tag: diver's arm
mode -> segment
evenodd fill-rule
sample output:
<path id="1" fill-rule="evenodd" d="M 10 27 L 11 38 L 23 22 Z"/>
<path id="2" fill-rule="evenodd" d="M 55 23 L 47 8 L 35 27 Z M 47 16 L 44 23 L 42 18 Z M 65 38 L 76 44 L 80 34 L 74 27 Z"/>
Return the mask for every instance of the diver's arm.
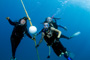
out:
<path id="1" fill-rule="evenodd" d="M 52 27 L 51 26 L 51 30 L 58 32 L 58 34 L 57 38 L 60 38 L 61 34 L 61 30 L 60 32 L 59 30 Z"/>
<path id="2" fill-rule="evenodd" d="M 58 25 L 58 27 L 60 27 L 64 29 L 65 30 L 67 30 L 67 28 L 61 25 Z"/>
<path id="3" fill-rule="evenodd" d="M 43 40 L 45 34 L 42 32 L 42 35 L 40 40 L 38 44 L 35 46 L 36 48 L 39 47 L 39 46 Z"/>
<path id="4" fill-rule="evenodd" d="M 39 46 L 43 40 L 45 34 L 42 32 L 42 35 L 40 40 L 38 44 Z"/>
<path id="5" fill-rule="evenodd" d="M 28 37 L 32 39 L 32 38 L 27 29 L 26 30 L 25 32 Z"/>
<path id="6" fill-rule="evenodd" d="M 8 17 L 5 18 L 9 21 L 9 23 L 12 25 L 16 25 L 16 22 L 12 22 L 10 18 Z"/>
<path id="7" fill-rule="evenodd" d="M 38 36 L 41 32 L 42 34 L 43 29 L 38 33 L 37 34 Z"/>

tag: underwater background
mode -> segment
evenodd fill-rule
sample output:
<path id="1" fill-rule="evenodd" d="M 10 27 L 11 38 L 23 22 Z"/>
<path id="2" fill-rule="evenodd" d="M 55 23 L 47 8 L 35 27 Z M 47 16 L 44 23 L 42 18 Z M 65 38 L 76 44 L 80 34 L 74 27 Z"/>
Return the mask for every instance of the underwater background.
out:
<path id="1" fill-rule="evenodd" d="M 62 35 L 63 34 L 67 36 L 71 36 L 74 33 L 80 30 L 81 34 L 69 40 L 64 39 L 60 39 L 60 40 L 62 43 L 67 49 L 67 50 L 71 52 L 74 57 L 73 60 L 90 60 L 90 29 L 90 0 L 23 0 L 24 4 L 29 15 L 31 19 L 33 25 L 37 27 L 38 30 L 36 31 L 39 32 L 43 27 L 43 25 L 41 24 L 45 19 L 47 17 L 53 17 L 51 16 L 62 18 L 59 20 L 57 20 L 57 23 L 61 25 L 66 26 L 68 30 L 66 32 L 64 29 L 60 28 L 58 29 L 62 31 Z M 21 18 L 25 16 L 27 16 L 26 15 L 20 0 L 0 0 L 0 60 L 10 60 L 11 56 L 11 47 L 10 38 L 13 28 L 13 26 L 9 24 L 9 23 L 6 19 L 6 17 L 11 17 L 9 18 L 13 21 L 17 21 Z M 35 45 L 34 41 L 29 38 L 25 35 L 24 39 L 22 39 L 22 40 L 18 47 L 16 51 L 16 58 L 19 60 L 38 60 L 36 52 Z M 51 55 L 50 59 L 47 59 L 48 53 L 48 48 L 46 44 L 43 39 L 43 41 L 39 47 L 38 48 L 38 49 L 40 60 L 66 60 L 63 56 L 61 57 L 56 56 L 56 55 L 52 49 L 51 50 Z M 36 37 L 37 44 L 39 42 L 41 35 L 41 34 L 37 36 Z M 28 27 L 28 29 L 30 25 L 28 20 Z"/>

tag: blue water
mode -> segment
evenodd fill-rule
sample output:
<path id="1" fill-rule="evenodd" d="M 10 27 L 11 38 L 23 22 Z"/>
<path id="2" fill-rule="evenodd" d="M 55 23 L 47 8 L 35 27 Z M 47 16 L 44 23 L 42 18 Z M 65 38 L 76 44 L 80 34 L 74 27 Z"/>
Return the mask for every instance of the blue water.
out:
<path id="1" fill-rule="evenodd" d="M 77 0 L 23 0 L 24 3 L 30 17 L 33 25 L 37 27 L 38 31 L 39 32 L 43 27 L 42 23 L 41 25 L 40 23 L 44 21 L 46 17 L 56 15 L 53 17 L 59 17 L 62 19 L 57 21 L 58 23 L 59 24 L 67 27 L 68 30 L 66 31 L 61 28 L 58 29 L 61 30 L 63 34 L 67 36 L 71 36 L 74 33 L 78 31 L 82 32 L 81 33 L 80 35 L 73 38 L 69 40 L 63 39 L 60 40 L 62 43 L 67 49 L 67 50 L 71 52 L 75 55 L 73 60 L 90 60 L 90 42 L 90 4 L 89 6 L 90 2 L 89 0 L 84 1 L 80 0 L 79 1 Z M 23 8 L 21 3 L 20 0 L 0 0 L 0 60 L 10 60 L 11 54 L 11 47 L 10 38 L 13 28 L 14 27 L 10 25 L 6 19 L 6 17 L 11 17 L 9 18 L 13 21 L 17 21 L 21 18 L 25 16 L 27 16 L 26 15 Z M 30 39 L 25 35 L 25 36 L 24 40 L 23 38 L 17 49 L 16 54 L 16 58 L 19 60 L 38 60 L 35 47 L 34 41 Z M 51 48 L 51 58 L 49 59 L 45 58 L 48 56 L 48 48 L 44 40 L 38 48 L 39 56 L 40 56 L 40 60 L 66 60 L 63 56 L 61 57 L 56 56 L 56 55 Z M 40 35 L 36 37 L 37 41 L 37 43 L 39 42 L 41 35 Z M 28 21 L 28 29 L 30 25 Z"/>

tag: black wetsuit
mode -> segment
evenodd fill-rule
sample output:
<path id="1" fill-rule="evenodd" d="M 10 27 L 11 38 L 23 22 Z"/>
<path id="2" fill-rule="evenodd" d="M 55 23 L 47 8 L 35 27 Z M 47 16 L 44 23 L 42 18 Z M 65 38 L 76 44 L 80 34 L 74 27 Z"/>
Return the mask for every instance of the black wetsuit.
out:
<path id="1" fill-rule="evenodd" d="M 24 36 L 25 33 L 29 38 L 33 38 L 29 35 L 27 28 L 26 29 L 26 24 L 22 26 L 22 24 L 21 26 L 19 22 L 12 22 L 10 19 L 8 20 L 10 24 L 14 26 L 13 33 L 12 31 L 11 39 L 12 51 L 12 57 L 15 58 L 15 55 L 16 49 L 19 44 L 21 40 Z"/>
<path id="2" fill-rule="evenodd" d="M 47 34 L 45 30 L 43 30 L 44 35 L 45 33 L 44 39 L 47 43 L 48 45 L 52 46 L 53 49 L 57 56 L 58 56 L 62 53 L 61 52 L 65 53 L 66 52 L 66 48 L 64 48 L 64 47 L 61 43 L 57 37 L 57 32 L 54 32 L 53 30 L 52 35 L 49 39 L 47 36 Z M 49 29 L 50 29 L 50 28 L 49 27 Z"/>
<path id="3" fill-rule="evenodd" d="M 65 28 L 63 26 L 59 25 L 57 25 L 57 23 L 52 21 L 52 22 L 49 23 L 50 27 L 55 27 L 53 28 L 58 29 L 58 27 Z M 62 33 L 60 38 L 63 38 L 68 39 L 70 38 L 64 35 Z"/>
<path id="4" fill-rule="evenodd" d="M 61 35 L 60 39 L 61 38 L 70 39 L 70 38 L 62 34 Z M 43 32 L 44 28 L 37 34 L 38 35 Z"/>

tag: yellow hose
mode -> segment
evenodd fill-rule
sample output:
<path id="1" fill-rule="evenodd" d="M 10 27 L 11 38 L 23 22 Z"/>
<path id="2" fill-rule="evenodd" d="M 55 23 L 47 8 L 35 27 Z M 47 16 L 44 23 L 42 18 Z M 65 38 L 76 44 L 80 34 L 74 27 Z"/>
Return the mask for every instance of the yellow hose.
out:
<path id="1" fill-rule="evenodd" d="M 23 6 L 25 12 L 27 16 L 31 26 L 32 26 L 32 23 L 30 18 L 27 12 L 22 0 L 21 1 L 21 2 Z M 38 60 L 40 60 L 39 56 L 38 49 L 36 48 L 37 56 L 38 56 Z M 36 45 L 36 40 L 34 40 L 35 44 L 36 47 Z M 35 36 L 34 35 L 34 37 L 35 37 Z"/>
<path id="2" fill-rule="evenodd" d="M 21 2 L 23 6 L 25 12 L 27 16 L 31 26 L 32 26 L 32 23 L 30 18 L 27 12 L 22 0 L 21 1 Z"/>
<path id="3" fill-rule="evenodd" d="M 37 57 L 38 55 L 38 60 L 40 60 L 38 50 L 36 47 Z M 34 41 L 35 43 L 35 47 L 36 45 L 36 40 Z"/>

